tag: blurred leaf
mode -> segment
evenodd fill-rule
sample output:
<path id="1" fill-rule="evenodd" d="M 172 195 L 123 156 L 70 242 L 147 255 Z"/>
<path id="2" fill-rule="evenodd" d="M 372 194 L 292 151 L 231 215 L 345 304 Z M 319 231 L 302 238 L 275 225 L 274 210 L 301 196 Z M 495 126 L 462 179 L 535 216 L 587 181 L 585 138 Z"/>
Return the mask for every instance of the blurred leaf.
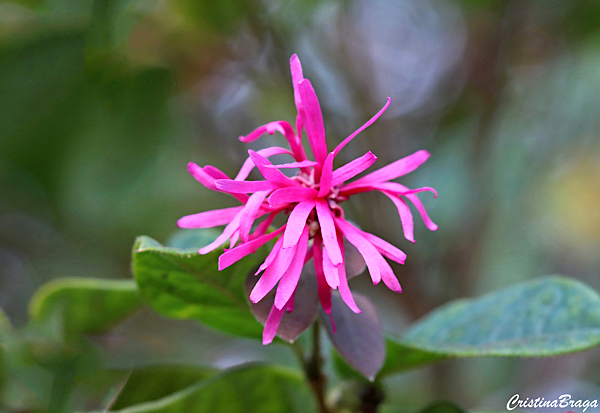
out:
<path id="1" fill-rule="evenodd" d="M 425 365 L 445 360 L 451 357 L 446 354 L 436 352 L 428 351 L 418 347 L 410 345 L 398 338 L 388 337 L 386 340 L 386 358 L 383 366 L 378 376 L 383 376 L 407 370 L 421 367 Z M 340 370 L 344 372 L 343 367 L 340 366 Z"/>
<path id="2" fill-rule="evenodd" d="M 160 399 L 210 377 L 217 371 L 212 368 L 180 365 L 161 365 L 136 368 L 132 370 L 123 388 L 120 392 L 115 402 L 111 407 L 112 410 L 116 410 L 142 403 Z"/>
<path id="3" fill-rule="evenodd" d="M 210 228 L 208 229 L 182 229 L 174 233 L 167 242 L 165 246 L 169 247 L 184 250 L 188 249 L 193 250 L 197 250 L 211 243 L 219 236 L 221 232 L 215 229 Z"/>
<path id="4" fill-rule="evenodd" d="M 316 277 L 314 273 L 314 267 L 310 261 L 304 267 L 294 295 L 294 308 L 292 313 L 284 313 L 277 331 L 277 336 L 290 342 L 294 342 L 300 335 L 304 331 L 313 324 L 318 314 L 319 304 L 318 295 L 316 294 L 317 288 Z M 275 294 L 275 289 L 274 289 L 256 304 L 249 301 L 252 311 L 256 318 L 264 325 L 271 310 L 274 304 Z M 254 275 L 254 273 L 249 273 L 245 285 L 246 296 L 248 297 L 255 285 L 258 281 L 259 277 Z"/>
<path id="5" fill-rule="evenodd" d="M 461 300 L 446 305 L 413 326 L 403 338 L 404 343 L 423 349 L 455 356 L 543 356 L 567 353 L 590 348 L 600 343 L 600 296 L 593 290 L 576 280 L 559 277 L 546 277 L 515 285 L 473 300 Z"/>
<path id="6" fill-rule="evenodd" d="M 320 310 L 321 318 L 333 345 L 342 357 L 354 368 L 372 381 L 384 362 L 385 356 L 385 346 L 381 322 L 374 305 L 365 297 L 357 293 L 353 293 L 357 305 L 363 312 L 356 315 L 344 302 L 335 290 L 332 294 L 332 312 L 336 328 L 335 334 L 333 330 L 329 315 Z"/>
<path id="7" fill-rule="evenodd" d="M 195 319 L 207 325 L 226 332 L 240 336 L 258 338 L 262 337 L 262 327 L 253 316 L 245 299 L 244 284 L 248 273 L 265 258 L 264 249 L 258 251 L 232 266 L 222 271 L 218 271 L 217 262 L 222 249 L 218 249 L 206 255 L 201 255 L 195 250 L 182 250 L 163 246 L 151 238 L 143 236 L 137 239 L 133 251 L 133 273 L 142 294 L 154 310 L 169 317 L 183 319 Z"/>
<path id="8" fill-rule="evenodd" d="M 181 8 L 185 15 L 190 18 L 201 28 L 207 28 L 211 31 L 221 34 L 225 34 L 230 33 L 237 28 L 242 21 L 256 12 L 256 3 L 243 0 L 224 0 L 217 2 L 206 0 L 177 0 L 176 2 Z"/>
<path id="9" fill-rule="evenodd" d="M 130 280 L 113 280 L 86 278 L 62 278 L 43 285 L 34 295 L 30 302 L 29 309 L 30 318 L 34 321 L 46 321 L 60 314 L 63 329 L 66 334 L 84 334 L 95 333 L 105 330 L 126 317 L 141 306 L 142 302 L 134 281 Z"/>
<path id="10" fill-rule="evenodd" d="M 262 365 L 248 365 L 228 370 L 220 374 L 153 402 L 142 403 L 119 412 L 154 413 L 177 413 L 181 412 L 208 413 L 218 412 L 237 413 L 274 413 L 287 412 L 308 413 L 316 411 L 311 392 L 298 372 L 282 367 Z"/>
<path id="11" fill-rule="evenodd" d="M 515 356 L 519 357 L 556 355 L 586 349 L 600 344 L 600 296 L 593 290 L 576 280 L 560 277 L 547 277 L 515 285 L 473 300 L 459 300 L 442 307 L 411 327 L 406 335 L 400 339 L 391 337 L 387 338 L 387 357 L 380 374 L 382 376 L 455 357 Z"/>
<path id="12" fill-rule="evenodd" d="M 434 402 L 420 411 L 419 413 L 464 413 L 466 412 L 454 404 L 447 402 Z"/>
<path id="13" fill-rule="evenodd" d="M 111 49 L 126 41 L 129 33 L 136 23 L 144 17 L 144 14 L 149 14 L 156 6 L 157 0 L 144 1 L 136 0 L 94 0 L 86 42 L 86 46 L 96 48 L 101 48 Z"/>

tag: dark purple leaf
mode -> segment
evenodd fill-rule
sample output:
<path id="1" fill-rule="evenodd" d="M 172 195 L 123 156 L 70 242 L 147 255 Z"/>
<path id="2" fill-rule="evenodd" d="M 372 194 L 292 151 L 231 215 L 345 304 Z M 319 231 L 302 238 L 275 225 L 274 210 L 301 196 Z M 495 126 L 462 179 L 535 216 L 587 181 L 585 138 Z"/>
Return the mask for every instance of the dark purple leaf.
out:
<path id="1" fill-rule="evenodd" d="M 294 297 L 294 308 L 292 312 L 284 314 L 278 329 L 277 335 L 281 338 L 287 341 L 292 342 L 296 340 L 300 334 L 313 324 L 317 316 L 319 305 L 316 278 L 312 261 L 311 261 L 304 266 Z M 248 300 L 252 311 L 258 321 L 264 324 L 274 303 L 275 289 L 274 289 L 258 303 L 253 303 Z M 247 298 L 260 277 L 254 276 L 252 272 L 246 279 L 245 288 Z"/>
<path id="2" fill-rule="evenodd" d="M 337 291 L 332 291 L 332 313 L 336 328 L 336 332 L 334 333 L 329 315 L 320 310 L 321 319 L 334 346 L 342 357 L 354 368 L 370 380 L 374 378 L 382 366 L 385 358 L 385 346 L 382 325 L 375 307 L 367 298 L 358 293 L 353 293 L 356 303 L 363 313 L 356 314 L 344 303 Z"/>
<path id="3" fill-rule="evenodd" d="M 345 264 L 347 277 L 349 279 L 361 274 L 365 271 L 366 264 L 362 256 L 358 250 L 351 243 L 344 239 L 345 260 Z"/>

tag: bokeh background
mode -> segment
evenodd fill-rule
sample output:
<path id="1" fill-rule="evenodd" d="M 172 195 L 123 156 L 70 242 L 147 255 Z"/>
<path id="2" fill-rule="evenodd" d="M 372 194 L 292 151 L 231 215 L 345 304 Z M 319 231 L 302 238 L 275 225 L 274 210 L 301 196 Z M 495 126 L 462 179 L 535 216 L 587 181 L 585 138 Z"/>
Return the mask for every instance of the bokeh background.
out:
<path id="1" fill-rule="evenodd" d="M 404 240 L 395 208 L 383 195 L 363 194 L 344 207 L 355 222 L 404 249 L 409 257 L 405 266 L 395 269 L 405 290 L 401 296 L 370 286 L 366 276 L 355 279 L 352 287 L 375 298 L 387 331 L 400 336 L 407 324 L 452 299 L 475 296 L 523 280 L 550 274 L 570 275 L 600 291 L 600 2 L 593 0 L 292 0 L 284 2 L 272 0 L 1 0 L 0 5 L 0 306 L 17 328 L 27 322 L 27 303 L 38 286 L 62 276 L 130 278 L 130 250 L 136 235 L 146 234 L 165 242 L 177 231 L 176 220 L 183 215 L 234 204 L 232 200 L 203 188 L 186 172 L 186 163 L 212 164 L 233 175 L 247 154 L 247 146 L 236 139 L 269 120 L 296 118 L 287 59 L 297 52 L 322 104 L 329 145 L 339 142 L 380 109 L 389 95 L 393 102 L 386 114 L 342 151 L 340 164 L 372 149 L 382 165 L 425 148 L 433 154 L 425 165 L 401 181 L 410 186 L 433 186 L 440 197 L 420 196 L 440 230 L 429 233 L 416 217 L 416 245 Z M 388 409 L 417 409 L 436 399 L 447 399 L 469 409 L 503 408 L 512 394 L 540 396 L 573 392 L 593 400 L 600 394 L 600 352 L 594 350 L 550 359 L 453 361 L 388 380 Z M 288 349 L 233 339 L 190 322 L 167 320 L 144 309 L 106 338 L 99 338 L 109 365 L 125 367 L 147 363 L 172 362 L 229 366 L 248 360 L 271 360 L 294 365 Z M 46 382 L 40 378 L 14 391 L 15 404 L 44 400 Z M 254 150 L 284 140 L 280 136 L 266 137 L 250 145 Z M 98 408 L 83 390 L 75 408 Z"/>

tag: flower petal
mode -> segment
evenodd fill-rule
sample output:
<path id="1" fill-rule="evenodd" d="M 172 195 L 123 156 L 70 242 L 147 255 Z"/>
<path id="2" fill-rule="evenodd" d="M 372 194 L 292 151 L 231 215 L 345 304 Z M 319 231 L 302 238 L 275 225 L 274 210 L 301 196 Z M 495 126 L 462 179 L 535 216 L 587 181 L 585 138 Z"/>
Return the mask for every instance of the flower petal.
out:
<path id="1" fill-rule="evenodd" d="M 291 73 L 294 92 L 294 98 L 298 113 L 302 110 L 302 101 L 299 90 L 298 85 L 304 78 L 301 63 L 297 55 L 293 54 L 290 59 L 290 67 Z"/>
<path id="2" fill-rule="evenodd" d="M 322 240 L 319 234 L 317 234 L 314 239 L 313 249 L 312 247 L 315 270 L 318 287 L 318 294 L 321 305 L 325 313 L 331 314 L 331 290 L 326 281 L 322 264 L 323 260 L 322 247 Z"/>
<path id="3" fill-rule="evenodd" d="M 283 238 L 283 248 L 288 249 L 296 245 L 301 235 L 306 223 L 308 217 L 315 206 L 315 201 L 311 200 L 309 201 L 303 201 L 297 204 L 291 212 L 288 218 L 287 225 Z"/>
<path id="4" fill-rule="evenodd" d="M 276 169 L 267 167 L 268 166 L 273 164 L 267 159 L 253 150 L 249 150 L 248 152 L 252 160 L 263 176 L 267 181 L 271 182 L 280 186 L 301 186 L 298 182 L 293 180 L 286 176 L 280 171 Z"/>
<path id="5" fill-rule="evenodd" d="M 335 221 L 337 226 L 349 242 L 356 247 L 363 257 L 365 261 L 374 284 L 380 283 L 383 270 L 386 270 L 386 264 L 388 268 L 390 266 L 372 244 L 367 241 L 361 234 L 359 230 L 342 218 L 336 218 Z"/>
<path id="6" fill-rule="evenodd" d="M 249 134 L 245 136 L 240 136 L 239 140 L 246 143 L 251 142 L 257 139 L 265 133 L 272 135 L 277 131 L 286 137 L 293 155 L 296 160 L 300 161 L 306 159 L 306 155 L 298 137 L 289 123 L 285 121 L 275 121 L 261 126 L 257 128 Z"/>
<path id="7" fill-rule="evenodd" d="M 367 183 L 372 183 L 383 182 L 391 180 L 407 174 L 415 170 L 430 157 L 429 151 L 421 150 L 383 167 L 365 176 L 350 184 L 349 186 Z"/>
<path id="8" fill-rule="evenodd" d="M 364 155 L 350 162 L 335 170 L 332 175 L 331 186 L 335 186 L 340 184 L 350 179 L 364 171 L 374 164 L 377 158 L 373 153 L 369 151 Z"/>
<path id="9" fill-rule="evenodd" d="M 414 205 L 421 216 L 426 227 L 431 230 L 434 231 L 438 229 L 438 226 L 431 220 L 426 211 L 425 208 L 416 194 L 416 192 L 421 192 L 417 190 L 412 190 L 398 183 L 394 183 L 396 188 L 401 192 L 398 193 L 407 197 Z M 418 188 L 424 190 L 430 190 L 426 187 L 424 188 Z M 437 197 L 437 193 L 431 188 L 431 189 Z"/>
<path id="10" fill-rule="evenodd" d="M 271 191 L 279 188 L 280 186 L 269 181 L 238 181 L 227 179 L 220 179 L 215 181 L 217 187 L 220 191 L 225 192 L 232 194 L 241 194 L 252 193 L 262 191 Z"/>
<path id="11" fill-rule="evenodd" d="M 255 220 L 258 216 L 257 213 L 266 197 L 271 191 L 258 191 L 251 195 L 248 200 L 241 214 L 240 221 L 240 237 L 242 242 L 247 242 L 253 224 Z"/>
<path id="12" fill-rule="evenodd" d="M 265 260 L 259 267 L 255 274 L 256 275 L 257 275 L 263 271 L 271 265 L 277 256 L 278 253 L 281 248 L 283 242 L 283 238 L 281 236 L 275 243 L 271 251 L 267 256 Z"/>
<path id="13" fill-rule="evenodd" d="M 389 106 L 391 102 L 391 98 L 387 97 L 387 102 L 381 110 L 361 127 L 345 139 L 335 148 L 333 152 L 336 157 L 341 149 L 355 137 L 378 119 L 385 111 Z"/>
<path id="14" fill-rule="evenodd" d="M 426 191 L 432 192 L 434 194 L 434 198 L 437 198 L 437 192 L 434 188 L 428 187 L 423 187 L 414 189 L 410 189 L 398 183 L 394 182 L 366 183 L 359 183 L 357 185 L 353 182 L 341 188 L 340 195 L 349 196 L 358 193 L 376 190 L 385 191 L 398 195 L 402 195 L 404 196 L 418 193 Z"/>
<path id="15" fill-rule="evenodd" d="M 320 187 L 318 196 L 322 198 L 326 196 L 330 192 L 332 185 L 333 163 L 334 155 L 331 153 L 327 155 L 327 156 L 323 165 L 322 172 L 320 178 Z"/>
<path id="16" fill-rule="evenodd" d="M 209 165 L 203 168 L 192 162 L 188 162 L 188 170 L 191 175 L 203 185 L 207 188 L 214 191 L 222 191 L 216 187 L 216 179 L 230 179 L 227 175 L 223 173 L 216 168 L 212 167 Z M 240 202 L 245 203 L 247 199 L 247 195 L 241 194 L 232 194 L 235 198 L 239 200 Z"/>
<path id="17" fill-rule="evenodd" d="M 222 234 L 217 237 L 213 242 L 205 247 L 201 248 L 198 252 L 202 255 L 206 254 L 214 250 L 223 244 L 227 239 L 231 238 L 235 231 L 239 229 L 240 218 L 242 212 L 240 211 L 225 228 Z"/>
<path id="18" fill-rule="evenodd" d="M 336 266 L 343 263 L 343 258 L 338 244 L 335 224 L 333 214 L 327 201 L 323 199 L 316 199 L 316 209 L 323 240 L 324 247 L 327 251 L 332 263 Z"/>
<path id="19" fill-rule="evenodd" d="M 338 266 L 339 284 L 339 290 L 341 297 L 346 304 L 353 312 L 358 313 L 362 312 L 355 302 L 348 284 L 348 278 L 346 272 L 345 265 Z M 338 235 L 338 243 L 343 253 L 344 253 L 344 243 L 342 235 Z"/>
<path id="20" fill-rule="evenodd" d="M 410 194 L 406 196 L 414 205 L 421 216 L 426 227 L 430 230 L 434 231 L 438 229 L 438 227 L 431 219 L 428 215 L 425 208 L 416 194 Z"/>
<path id="21" fill-rule="evenodd" d="M 291 298 L 297 286 L 304 265 L 304 261 L 307 251 L 309 236 L 308 226 L 305 225 L 297 246 L 295 253 L 288 268 L 281 279 L 278 286 L 275 298 L 275 307 L 282 309 Z"/>
<path id="22" fill-rule="evenodd" d="M 208 211 L 189 215 L 180 218 L 177 222 L 178 228 L 211 228 L 217 226 L 224 225 L 230 222 L 245 206 L 237 206 L 234 207 Z"/>
<path id="23" fill-rule="evenodd" d="M 287 187 L 275 190 L 269 197 L 268 201 L 271 206 L 275 206 L 283 204 L 288 204 L 300 202 L 313 200 L 316 198 L 318 191 L 312 188 L 306 187 Z"/>
<path id="24" fill-rule="evenodd" d="M 250 156 L 248 156 L 244 162 L 238 173 L 234 180 L 245 180 L 249 175 L 255 166 L 255 165 Z M 256 152 L 267 158 L 271 156 L 283 154 L 293 155 L 289 150 L 279 147 L 271 147 L 263 149 Z"/>
<path id="25" fill-rule="evenodd" d="M 259 301 L 267 295 L 271 291 L 284 275 L 290 266 L 297 251 L 297 246 L 290 248 L 279 248 L 277 255 L 271 264 L 266 269 L 252 291 L 249 297 L 251 301 L 255 303 Z"/>
<path id="26" fill-rule="evenodd" d="M 258 225 L 254 232 L 254 233 L 251 234 L 250 239 L 254 239 L 261 236 L 265 234 L 273 221 L 275 217 L 280 211 L 276 211 L 271 213 L 270 213 L 268 217 L 259 224 Z"/>
<path id="27" fill-rule="evenodd" d="M 286 169 L 297 168 L 302 168 L 313 167 L 317 165 L 318 165 L 318 163 L 313 161 L 305 160 L 303 161 L 290 163 L 282 164 L 277 164 L 267 165 L 267 168 L 283 169 L 288 168 Z"/>
<path id="28" fill-rule="evenodd" d="M 313 87 L 308 79 L 304 79 L 298 85 L 304 113 L 304 126 L 306 130 L 309 142 L 315 159 L 318 163 L 323 164 L 327 155 L 327 147 L 325 137 L 325 131 L 323 121 L 321 108 Z"/>
<path id="29" fill-rule="evenodd" d="M 282 318 L 285 311 L 284 309 L 277 309 L 275 305 L 271 309 L 266 321 L 263 332 L 263 346 L 271 343 L 276 335 L 279 326 Z"/>
<path id="30" fill-rule="evenodd" d="M 381 254 L 390 259 L 400 264 L 404 264 L 407 257 L 405 253 L 393 245 L 386 241 L 370 233 L 359 230 L 362 236 L 368 241 L 375 246 L 375 247 Z"/>
<path id="31" fill-rule="evenodd" d="M 219 271 L 223 270 L 246 256 L 255 252 L 259 248 L 276 237 L 284 231 L 285 227 L 284 226 L 266 235 L 263 235 L 252 240 L 244 243 L 235 248 L 229 249 L 219 256 Z"/>
<path id="32" fill-rule="evenodd" d="M 332 263 L 326 248 L 323 248 L 322 252 L 323 258 L 323 268 L 326 281 L 329 286 L 333 289 L 337 289 L 340 283 L 339 278 L 339 270 L 345 266 L 343 264 L 336 266 Z"/>
<path id="33" fill-rule="evenodd" d="M 298 114 L 296 120 L 296 127 L 297 135 L 299 138 L 302 134 L 304 111 L 303 107 L 302 100 L 299 89 L 299 84 L 304 78 L 300 61 L 297 55 L 295 54 L 290 57 L 290 65 L 294 95 L 295 102 Z"/>
<path id="34" fill-rule="evenodd" d="M 405 238 L 409 241 L 415 243 L 414 236 L 414 226 L 412 214 L 407 204 L 399 197 L 393 194 L 383 191 L 383 192 L 395 205 L 398 211 L 401 221 Z"/>

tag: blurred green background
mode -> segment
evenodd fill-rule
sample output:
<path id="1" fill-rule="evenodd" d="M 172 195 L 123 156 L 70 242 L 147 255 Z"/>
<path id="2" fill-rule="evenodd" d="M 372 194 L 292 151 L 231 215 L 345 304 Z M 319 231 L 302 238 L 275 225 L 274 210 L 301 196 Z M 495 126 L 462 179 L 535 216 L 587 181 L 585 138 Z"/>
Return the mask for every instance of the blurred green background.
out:
<path id="1" fill-rule="evenodd" d="M 408 252 L 407 265 L 395 268 L 405 292 L 397 296 L 359 276 L 352 287 L 376 298 L 386 331 L 399 336 L 407 324 L 449 300 L 472 296 L 549 273 L 576 277 L 600 291 L 600 2 L 593 0 L 292 0 L 287 2 L 231 0 L 26 0 L 0 2 L 0 306 L 15 327 L 26 324 L 28 300 L 39 286 L 60 276 L 130 278 L 130 249 L 136 235 L 146 234 L 164 242 L 176 232 L 176 220 L 183 215 L 235 204 L 230 198 L 209 192 L 187 174 L 186 162 L 214 165 L 233 175 L 247 155 L 247 147 L 236 139 L 269 120 L 296 118 L 287 59 L 297 52 L 320 100 L 330 145 L 339 142 L 377 112 L 391 95 L 392 105 L 385 115 L 342 152 L 340 164 L 372 149 L 380 166 L 423 148 L 433 153 L 430 161 L 401 182 L 413 187 L 432 186 L 440 193 L 437 200 L 426 194 L 421 197 L 440 230 L 429 233 L 416 217 L 416 245 L 404 241 L 395 208 L 382 196 L 364 193 L 344 207 L 352 220 Z M 600 395 L 600 352 L 596 349 L 573 355 L 537 360 L 482 360 L 449 362 L 390 380 L 388 405 L 411 409 L 443 397 L 471 409 L 502 408 L 513 393 L 541 396 L 556 391 Z M 193 323 L 167 320 L 144 309 L 106 337 L 97 337 L 110 365 L 119 367 L 168 361 L 226 367 L 248 360 L 273 360 L 293 365 L 286 348 L 230 338 Z M 44 380 L 13 389 L 13 406 L 44 398 Z M 102 402 L 81 396 L 74 404 L 77 409 L 98 408 Z M 284 140 L 279 135 L 253 142 L 253 150 Z"/>

